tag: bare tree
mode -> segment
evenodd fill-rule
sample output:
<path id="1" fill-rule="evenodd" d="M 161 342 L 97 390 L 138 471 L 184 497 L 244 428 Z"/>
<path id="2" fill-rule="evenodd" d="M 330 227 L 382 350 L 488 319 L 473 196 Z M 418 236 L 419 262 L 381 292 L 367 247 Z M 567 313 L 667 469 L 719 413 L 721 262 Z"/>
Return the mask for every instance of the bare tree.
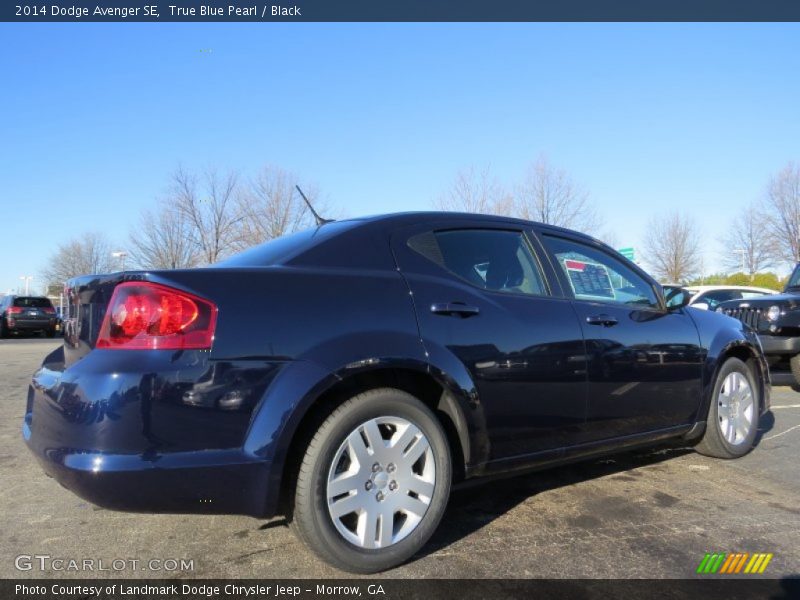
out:
<path id="1" fill-rule="evenodd" d="M 622 245 L 615 229 L 608 228 L 597 234 L 592 233 L 593 237 L 595 237 L 613 248 L 620 249 Z"/>
<path id="2" fill-rule="evenodd" d="M 765 201 L 769 218 L 769 230 L 774 241 L 776 258 L 795 263 L 800 261 L 800 164 L 791 162 L 772 177 L 768 185 Z"/>
<path id="3" fill-rule="evenodd" d="M 142 269 L 169 269 L 188 268 L 196 266 L 200 260 L 198 248 L 192 238 L 190 225 L 177 210 L 163 200 L 156 212 L 146 210 L 142 212 L 138 225 L 129 235 L 129 245 L 132 261 Z"/>
<path id="4" fill-rule="evenodd" d="M 731 271 L 738 271 L 743 270 L 752 280 L 757 272 L 774 265 L 774 253 L 773 244 L 769 236 L 765 234 L 768 223 L 763 211 L 758 204 L 752 203 L 743 209 L 739 215 L 733 219 L 727 233 L 721 240 L 724 246 L 723 265 Z"/>
<path id="5" fill-rule="evenodd" d="M 541 156 L 529 166 L 523 181 L 515 190 L 514 205 L 514 215 L 524 219 L 570 228 L 590 233 L 596 232 L 601 225 L 601 220 L 595 208 L 591 203 L 587 192 L 580 188 L 564 170 L 553 167 L 545 157 Z"/>
<path id="6" fill-rule="evenodd" d="M 687 216 L 675 212 L 663 217 L 655 217 L 648 223 L 647 236 L 644 241 L 645 259 L 656 276 L 664 282 L 682 283 L 689 280 L 701 270 L 701 256 L 699 246 L 699 234 L 698 229 L 694 222 Z"/>
<path id="7" fill-rule="evenodd" d="M 243 249 L 313 225 L 314 220 L 305 203 L 296 191 L 295 186 L 299 180 L 295 175 L 278 167 L 266 165 L 246 187 L 238 197 L 237 205 L 240 218 L 236 246 Z M 317 211 L 325 216 L 329 216 L 326 207 L 321 203 L 317 187 L 300 184 L 304 192 Z"/>
<path id="8" fill-rule="evenodd" d="M 238 228 L 241 217 L 236 209 L 236 200 L 238 192 L 238 176 L 232 172 L 222 175 L 212 169 L 205 170 L 199 178 L 180 167 L 173 175 L 169 201 L 179 217 L 188 225 L 190 238 L 196 246 L 200 255 L 200 263 L 211 264 L 222 258 L 232 250 L 238 235 Z"/>
<path id="9" fill-rule="evenodd" d="M 60 245 L 50 259 L 47 266 L 42 273 L 46 285 L 61 285 L 69 279 L 81 275 L 107 273 L 114 270 L 111 246 L 107 239 L 102 233 L 90 232 Z"/>
<path id="10" fill-rule="evenodd" d="M 479 171 L 474 167 L 463 170 L 459 171 L 449 190 L 435 201 L 435 205 L 439 210 L 488 214 L 503 214 L 510 215 L 512 208 L 510 196 L 496 178 L 492 176 L 489 167 Z"/>

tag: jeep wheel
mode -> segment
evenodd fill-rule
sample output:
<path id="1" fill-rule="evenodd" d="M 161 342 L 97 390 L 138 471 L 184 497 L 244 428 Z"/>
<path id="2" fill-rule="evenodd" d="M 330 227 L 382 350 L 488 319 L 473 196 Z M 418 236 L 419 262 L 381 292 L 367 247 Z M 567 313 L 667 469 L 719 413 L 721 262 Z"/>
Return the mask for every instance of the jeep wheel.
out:
<path id="1" fill-rule="evenodd" d="M 703 437 L 696 447 L 697 452 L 705 455 L 720 458 L 737 458 L 746 454 L 752 449 L 758 427 L 760 402 L 759 389 L 750 366 L 737 358 L 729 358 L 723 365 L 718 374 L 710 404 L 705 433 Z"/>
<path id="2" fill-rule="evenodd" d="M 433 413 L 419 400 L 400 390 L 385 388 L 362 393 L 344 402 L 322 423 L 308 446 L 297 477 L 294 510 L 294 524 L 302 540 L 325 561 L 344 570 L 361 573 L 373 573 L 399 565 L 420 550 L 438 526 L 448 500 L 451 478 L 451 467 L 449 449 L 445 433 Z"/>
<path id="3" fill-rule="evenodd" d="M 800 386 L 800 355 L 797 355 L 790 358 L 790 366 L 791 372 L 794 378 L 796 386 Z"/>

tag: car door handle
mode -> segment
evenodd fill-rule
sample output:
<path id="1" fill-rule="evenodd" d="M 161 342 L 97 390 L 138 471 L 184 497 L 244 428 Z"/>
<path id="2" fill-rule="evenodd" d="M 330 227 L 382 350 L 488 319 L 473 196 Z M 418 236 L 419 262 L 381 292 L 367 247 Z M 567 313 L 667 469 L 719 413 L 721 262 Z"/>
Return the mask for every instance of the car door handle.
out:
<path id="1" fill-rule="evenodd" d="M 524 369 L 528 367 L 528 361 L 522 360 L 513 361 L 509 359 L 504 361 L 498 362 L 496 366 L 501 369 Z"/>
<path id="2" fill-rule="evenodd" d="M 478 307 L 465 304 L 461 302 L 439 302 L 437 303 L 433 303 L 430 308 L 431 312 L 435 314 L 452 316 L 453 315 L 457 315 L 465 318 L 471 316 L 478 315 L 480 311 Z"/>
<path id="3" fill-rule="evenodd" d="M 595 325 L 600 325 L 604 327 L 610 327 L 615 325 L 619 322 L 615 317 L 605 314 L 601 314 L 599 315 L 595 315 L 589 316 L 586 320 L 588 324 Z"/>

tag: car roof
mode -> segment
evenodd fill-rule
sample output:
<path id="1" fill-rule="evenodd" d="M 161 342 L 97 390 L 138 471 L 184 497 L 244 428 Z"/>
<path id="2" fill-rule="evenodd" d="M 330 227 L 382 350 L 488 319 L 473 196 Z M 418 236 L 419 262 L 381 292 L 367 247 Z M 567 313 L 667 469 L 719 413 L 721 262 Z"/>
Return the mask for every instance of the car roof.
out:
<path id="1" fill-rule="evenodd" d="M 411 211 L 395 213 L 381 214 L 341 220 L 366 223 L 380 223 L 395 227 L 400 226 L 439 222 L 445 220 L 471 221 L 478 222 L 490 222 L 514 224 L 518 226 L 533 227 L 554 233 L 563 233 L 583 238 L 589 241 L 595 241 L 604 242 L 585 233 L 559 226 L 507 216 L 449 211 Z"/>
<path id="2" fill-rule="evenodd" d="M 720 285 L 707 285 L 705 286 L 686 286 L 685 289 L 695 294 L 703 293 L 709 291 L 724 290 L 747 291 L 756 291 L 771 294 L 780 293 L 776 290 L 751 286 Z"/>
<path id="3" fill-rule="evenodd" d="M 515 229 L 530 229 L 538 232 L 559 235 L 614 252 L 613 248 L 601 241 L 586 234 L 557 226 L 505 216 L 443 211 L 416 211 L 365 216 L 332 221 L 255 246 L 213 265 L 220 268 L 272 265 L 333 264 L 345 257 L 352 267 L 353 256 L 351 244 L 355 239 L 367 244 L 381 236 L 392 236 L 403 230 L 414 229 L 467 228 L 493 227 Z M 358 265 L 379 268 L 395 263 L 388 246 L 385 251 L 360 255 Z M 630 267 L 648 280 L 652 277 L 632 262 Z"/>

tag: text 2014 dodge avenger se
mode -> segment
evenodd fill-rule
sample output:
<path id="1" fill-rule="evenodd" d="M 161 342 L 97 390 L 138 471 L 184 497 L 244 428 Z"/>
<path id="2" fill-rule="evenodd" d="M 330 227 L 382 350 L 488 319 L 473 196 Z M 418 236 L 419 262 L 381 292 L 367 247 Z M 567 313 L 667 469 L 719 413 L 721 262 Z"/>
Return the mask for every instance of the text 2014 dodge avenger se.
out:
<path id="1" fill-rule="evenodd" d="M 770 385 L 767 367 L 755 334 L 740 322 L 724 315 L 684 307 L 680 291 L 666 301 L 656 281 L 608 247 L 587 236 L 551 226 L 505 218 L 441 213 L 414 213 L 335 222 L 269 242 L 209 268 L 122 273 L 78 278 L 69 282 L 70 307 L 64 344 L 45 359 L 29 390 L 23 435 L 47 472 L 75 493 L 101 506 L 122 510 L 290 515 L 301 538 L 325 561 L 353 572 L 373 572 L 395 566 L 419 551 L 439 524 L 454 481 L 550 465 L 675 437 L 695 443 L 699 452 L 721 458 L 737 458 L 752 449 L 759 416 L 768 409 Z"/>

